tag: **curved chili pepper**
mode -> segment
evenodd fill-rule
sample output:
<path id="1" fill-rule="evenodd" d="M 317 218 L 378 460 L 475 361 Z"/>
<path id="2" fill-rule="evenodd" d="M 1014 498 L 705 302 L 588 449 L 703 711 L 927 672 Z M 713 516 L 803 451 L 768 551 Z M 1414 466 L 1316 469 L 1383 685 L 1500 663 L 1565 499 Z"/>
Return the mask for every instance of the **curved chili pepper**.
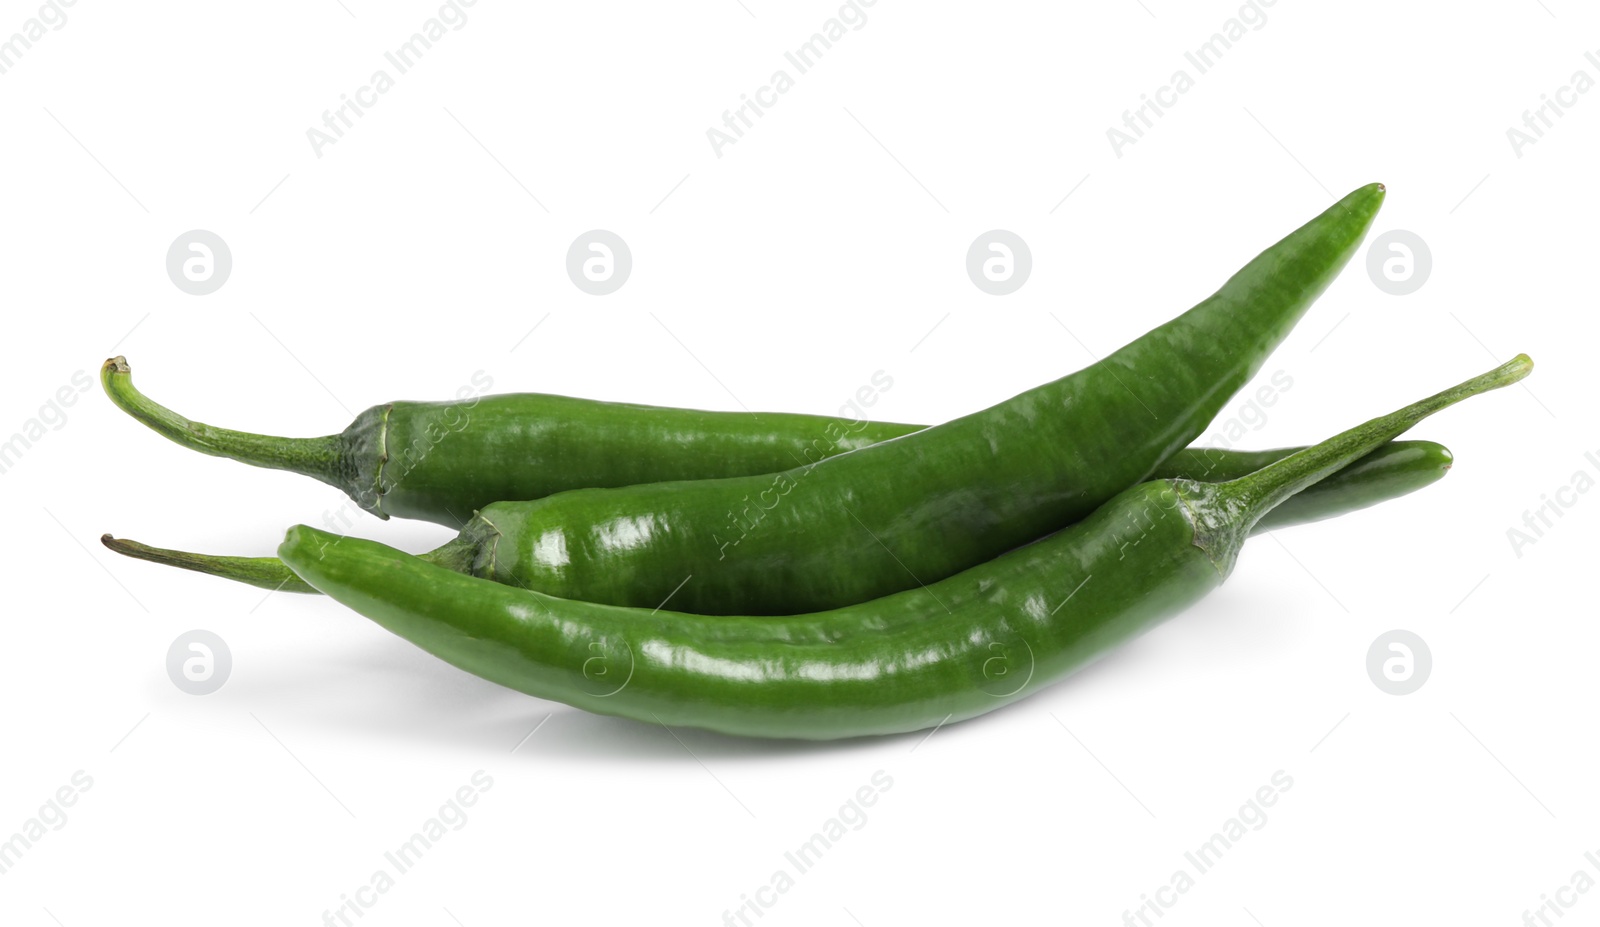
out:
<path id="1" fill-rule="evenodd" d="M 495 394 L 445 402 L 393 402 L 366 409 L 340 434 L 308 438 L 291 438 L 254 434 L 196 422 L 151 400 L 134 386 L 128 361 L 119 355 L 102 364 L 101 383 L 112 402 L 132 417 L 181 446 L 213 456 L 309 476 L 340 489 L 365 510 L 383 519 L 393 516 L 422 519 L 459 529 L 476 510 L 501 499 L 533 500 L 566 490 L 770 473 L 921 430 L 923 426 L 787 413 L 718 412 L 599 401 L 537 393 Z"/>
<path id="2" fill-rule="evenodd" d="M 706 614 L 795 614 L 857 603 L 944 578 L 1082 519 L 1116 493 L 1147 478 L 1161 462 L 1196 438 L 1233 394 L 1244 385 L 1354 253 L 1385 196 L 1381 184 L 1360 188 L 1253 259 L 1208 299 L 1083 370 L 950 422 L 778 474 L 578 490 L 531 502 L 502 502 L 486 507 L 464 527 L 458 548 L 475 548 L 474 575 L 573 599 L 649 608 L 670 599 L 678 610 Z"/>
<path id="3" fill-rule="evenodd" d="M 1514 383 L 1531 371 L 1531 360 L 1522 355 L 1505 365 L 1401 410 L 1365 423 L 1239 479 L 1217 484 L 1162 479 L 1126 489 L 1079 524 L 937 583 L 850 607 L 794 617 L 710 617 L 570 601 L 460 575 L 374 542 L 338 536 L 303 526 L 290 529 L 278 554 L 302 579 L 373 621 L 459 668 L 510 688 L 604 714 L 752 736 L 821 739 L 913 731 L 978 716 L 1044 688 L 1204 596 L 1226 579 L 1251 528 L 1276 506 L 1433 414 L 1467 397 Z"/>

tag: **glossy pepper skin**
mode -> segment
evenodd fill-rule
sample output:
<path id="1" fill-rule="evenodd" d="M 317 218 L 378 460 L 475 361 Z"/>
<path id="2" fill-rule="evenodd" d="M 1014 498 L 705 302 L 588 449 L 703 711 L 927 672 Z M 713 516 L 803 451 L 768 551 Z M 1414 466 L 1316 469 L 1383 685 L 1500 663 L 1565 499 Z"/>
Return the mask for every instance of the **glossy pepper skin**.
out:
<path id="1" fill-rule="evenodd" d="M 1413 492 L 1442 478 L 1452 465 L 1453 457 L 1446 447 L 1430 441 L 1395 441 L 1383 446 L 1295 496 L 1263 517 L 1255 530 L 1270 530 L 1314 521 L 1354 511 Z M 104 546 L 126 556 L 216 576 L 274 591 L 315 594 L 317 590 L 301 580 L 277 558 L 210 555 L 155 547 L 103 534 Z M 1219 482 L 1239 478 L 1295 453 L 1302 448 L 1248 451 L 1187 447 L 1160 465 L 1152 478 Z M 485 554 L 470 543 L 453 542 L 420 558 L 449 568 L 468 572 Z M 501 525 L 520 517 L 517 506 L 489 506 L 484 514 Z"/>
<path id="2" fill-rule="evenodd" d="M 302 526 L 290 530 L 278 554 L 304 580 L 389 630 L 462 669 L 511 688 L 604 714 L 751 736 L 820 739 L 907 732 L 975 717 L 1036 692 L 1195 601 L 1225 580 L 1252 525 L 1271 508 L 1406 430 L 1422 418 L 1469 396 L 1518 381 L 1532 365 L 1521 355 L 1511 363 L 1411 406 L 1361 425 L 1244 478 L 1219 484 L 1164 479 L 1128 488 L 1077 525 L 938 583 L 847 608 L 790 617 L 708 617 L 570 601 L 463 576 L 370 541 L 347 539 Z"/>
<path id="3" fill-rule="evenodd" d="M 461 535 L 482 554 L 471 567 L 475 575 L 572 599 L 651 608 L 669 600 L 677 610 L 705 614 L 792 614 L 844 606 L 936 581 L 1082 519 L 1116 493 L 1145 479 L 1159 464 L 1199 435 L 1233 394 L 1244 385 L 1355 252 L 1384 198 L 1383 186 L 1374 183 L 1352 193 L 1256 257 L 1201 303 L 1094 364 L 971 415 L 779 474 L 574 491 L 517 506 L 518 519 L 496 519 L 492 505 L 468 522 Z"/>
<path id="4" fill-rule="evenodd" d="M 115 404 L 140 422 L 185 448 L 258 466 L 308 475 L 340 489 L 367 511 L 384 519 L 394 516 L 431 521 L 459 529 L 475 511 L 497 500 L 534 500 L 565 490 L 770 473 L 920 430 L 921 426 L 785 413 L 716 412 L 597 401 L 545 394 L 496 394 L 446 402 L 394 402 L 367 409 L 341 434 L 310 438 L 284 438 L 237 431 L 193 421 L 149 399 L 135 388 L 126 358 L 108 358 L 101 370 L 102 387 Z"/>

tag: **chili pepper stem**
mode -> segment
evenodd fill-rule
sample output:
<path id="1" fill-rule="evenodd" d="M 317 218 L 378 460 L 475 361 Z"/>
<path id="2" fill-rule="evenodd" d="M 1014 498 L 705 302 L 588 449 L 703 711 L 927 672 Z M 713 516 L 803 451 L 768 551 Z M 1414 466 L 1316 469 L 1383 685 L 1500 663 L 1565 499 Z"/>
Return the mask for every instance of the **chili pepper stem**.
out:
<path id="1" fill-rule="evenodd" d="M 482 549 L 482 543 L 478 537 L 464 533 L 439 547 L 420 555 L 420 559 L 459 573 L 472 575 Z"/>
<path id="2" fill-rule="evenodd" d="M 1466 398 L 1513 384 L 1530 374 L 1534 364 L 1526 354 L 1519 354 L 1512 360 L 1492 370 L 1397 411 L 1373 419 L 1243 477 L 1217 484 L 1191 484 L 1203 490 L 1185 494 L 1196 525 L 1196 544 L 1208 550 L 1224 575 L 1231 570 L 1234 555 L 1257 522 L 1286 500 L 1410 429 L 1419 421 Z"/>
<path id="3" fill-rule="evenodd" d="M 101 543 L 114 552 L 137 559 L 221 577 L 265 589 L 315 595 L 317 591 L 286 569 L 276 557 L 244 557 L 204 555 L 175 550 L 151 547 L 135 541 L 115 538 L 108 533 L 101 536 Z"/>
<path id="4" fill-rule="evenodd" d="M 223 457 L 256 466 L 284 470 L 312 477 L 343 489 L 349 482 L 342 477 L 341 437 L 336 435 L 310 438 L 291 438 L 260 435 L 212 426 L 190 420 L 151 400 L 134 388 L 130 366 L 123 355 L 105 360 L 100 374 L 103 388 L 113 403 L 137 420 L 181 446 L 213 456 Z"/>
<path id="5" fill-rule="evenodd" d="M 108 533 L 101 536 L 101 543 L 112 551 L 131 558 L 214 576 L 268 590 L 305 594 L 318 594 L 317 590 L 299 578 L 276 557 L 256 557 L 212 555 L 149 546 L 133 540 L 116 538 Z M 420 559 L 459 573 L 472 574 L 481 543 L 473 538 L 458 537 L 431 551 L 418 555 Z"/>

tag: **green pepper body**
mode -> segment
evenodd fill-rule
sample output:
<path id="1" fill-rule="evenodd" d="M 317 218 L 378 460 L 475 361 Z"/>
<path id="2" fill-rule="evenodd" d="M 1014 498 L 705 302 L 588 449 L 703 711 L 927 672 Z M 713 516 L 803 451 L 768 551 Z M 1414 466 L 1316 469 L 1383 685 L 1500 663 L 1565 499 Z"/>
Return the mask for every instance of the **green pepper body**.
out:
<path id="1" fill-rule="evenodd" d="M 461 575 L 371 541 L 343 538 L 303 526 L 290 529 L 278 555 L 305 581 L 389 630 L 462 669 L 511 688 L 604 714 L 743 735 L 816 739 L 912 731 L 971 718 L 1031 694 L 1193 602 L 1226 579 L 1252 526 L 1278 504 L 1373 450 L 1425 417 L 1469 396 L 1518 381 L 1532 366 L 1521 356 L 1501 368 L 1330 439 L 1237 480 L 1216 484 L 1163 479 L 1129 488 L 1074 526 L 945 580 L 866 603 L 814 614 L 780 617 L 712 617 L 571 601 Z"/>
<path id="2" fill-rule="evenodd" d="M 1160 497 L 1173 483 L 1150 483 L 1134 488 L 1093 516 L 1061 533 L 942 582 L 859 605 L 809 616 L 703 616 L 564 600 L 451 572 L 374 542 L 339 537 L 304 526 L 291 529 L 278 555 L 312 585 L 406 640 L 473 674 L 514 689 L 599 713 L 751 736 L 820 739 L 910 731 L 973 717 L 1034 692 L 1192 602 L 1222 580 L 1207 553 L 1192 543 L 1193 526 Z M 1162 554 L 1125 558 L 1130 547 Z"/>
<path id="3" fill-rule="evenodd" d="M 1354 253 L 1384 198 L 1376 183 L 1357 190 L 1255 258 L 1201 304 L 1082 370 L 960 419 L 772 475 L 578 490 L 531 502 L 502 502 L 486 507 L 463 528 L 464 543 L 476 549 L 475 575 L 568 598 L 653 608 L 670 599 L 675 609 L 704 614 L 787 614 L 829 609 L 932 583 L 1079 520 L 1124 488 L 1139 482 L 1203 431 L 1227 400 L 1244 385 Z"/>
<path id="4" fill-rule="evenodd" d="M 376 509 L 385 515 L 432 520 L 459 526 L 475 511 L 495 501 L 540 499 L 566 490 L 617 487 L 652 482 L 733 477 L 785 470 L 812 457 L 836 455 L 919 430 L 919 426 L 847 420 L 801 414 L 712 412 L 621 403 L 603 403 L 552 395 L 485 396 L 469 407 L 464 403 L 395 403 L 390 407 Z M 360 450 L 360 439 L 350 441 L 352 463 L 374 459 Z"/>

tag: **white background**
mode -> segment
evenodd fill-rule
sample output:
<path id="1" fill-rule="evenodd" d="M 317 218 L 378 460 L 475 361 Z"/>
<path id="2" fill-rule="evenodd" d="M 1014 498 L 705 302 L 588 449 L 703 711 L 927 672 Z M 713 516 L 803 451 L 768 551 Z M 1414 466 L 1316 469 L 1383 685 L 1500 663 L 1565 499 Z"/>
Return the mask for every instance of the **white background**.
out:
<path id="1" fill-rule="evenodd" d="M 92 386 L 0 478 L 6 641 L 0 649 L 0 838 L 22 826 L 80 769 L 94 784 L 0 879 L 0 919 L 9 925 L 320 924 L 479 769 L 494 779 L 468 816 L 363 914 L 362 925 L 722 923 L 879 769 L 893 781 L 867 815 L 759 919 L 759 924 L 1120 923 L 1280 769 L 1294 787 L 1163 916 L 1161 924 L 1519 923 L 1600 852 L 1594 758 L 1594 556 L 1600 492 L 1562 494 L 1575 505 L 1520 556 L 1506 533 L 1562 488 L 1600 478 L 1594 409 L 1597 92 L 1588 93 L 1519 157 L 1505 134 L 1600 52 L 1600 17 L 1574 0 L 1517 0 L 1472 6 L 1280 0 L 1121 158 L 1105 135 L 1240 9 L 1234 2 L 927 4 L 882 0 L 736 144 L 715 156 L 705 134 L 839 9 L 832 2 L 525 5 L 483 0 L 320 158 L 305 135 L 439 8 L 434 3 L 308 0 L 241 12 L 187 0 L 152 7 L 81 0 L 1 76 L 5 346 L 0 437 L 22 429 L 73 375 L 121 352 L 148 393 L 203 421 L 282 434 L 332 433 L 372 403 L 446 397 L 483 370 L 496 388 L 702 407 L 832 412 L 880 369 L 894 378 L 873 416 L 928 423 L 967 413 L 1082 366 L 1202 298 L 1248 257 L 1358 185 L 1383 180 L 1390 194 L 1374 230 L 1410 229 L 1431 245 L 1433 274 L 1412 296 L 1385 295 L 1356 260 L 1261 372 L 1293 379 L 1261 422 L 1237 399 L 1221 417 L 1257 420 L 1249 447 L 1311 442 L 1528 351 L 1540 366 L 1527 384 L 1452 408 L 1414 433 L 1451 446 L 1457 466 L 1440 484 L 1379 509 L 1254 540 L 1224 590 L 1090 670 L 1008 710 L 934 733 L 821 746 L 752 742 L 595 717 L 498 689 L 439 663 L 328 601 L 260 591 L 118 558 L 94 543 L 101 532 L 194 549 L 268 554 L 290 522 L 320 523 L 345 500 L 325 485 L 187 453 L 126 419 Z M 612 229 L 632 246 L 634 274 L 613 296 L 586 296 L 564 274 L 567 245 L 591 228 Z M 1033 276 L 1012 296 L 985 296 L 965 276 L 967 245 L 993 227 L 1015 231 L 1032 246 Z M 180 693 L 164 670 L 168 644 L 193 627 L 215 631 L 233 651 L 232 678 L 210 697 Z M 1386 696 L 1366 676 L 1367 647 L 1392 627 L 1424 636 L 1435 670 L 1416 695 Z M 209 297 L 181 293 L 164 271 L 168 245 L 198 227 L 232 246 L 232 277 Z M 420 551 L 449 537 L 442 527 L 361 518 L 354 532 Z M 37 14 L 35 2 L 4 2 L 0 37 Z M 1600 917 L 1599 892 L 1564 895 L 1581 923 Z"/>

